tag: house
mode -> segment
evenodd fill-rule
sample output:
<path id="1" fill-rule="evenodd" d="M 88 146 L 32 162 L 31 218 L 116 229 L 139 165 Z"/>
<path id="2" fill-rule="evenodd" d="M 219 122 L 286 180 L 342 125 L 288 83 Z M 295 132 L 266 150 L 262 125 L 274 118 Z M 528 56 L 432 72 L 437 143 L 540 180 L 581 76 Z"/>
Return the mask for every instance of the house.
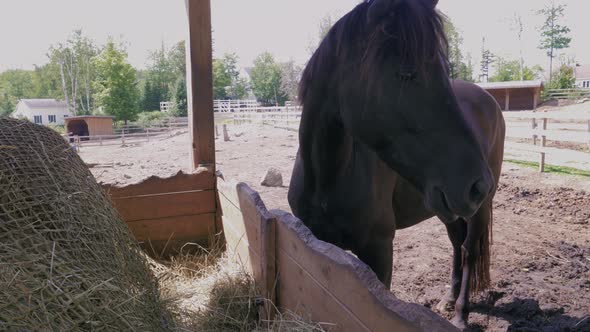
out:
<path id="1" fill-rule="evenodd" d="M 541 93 L 543 89 L 543 85 L 542 81 L 537 80 L 535 81 L 520 81 L 498 82 L 478 83 L 478 85 L 493 96 L 504 111 L 517 110 L 535 110 L 539 102 Z"/>
<path id="2" fill-rule="evenodd" d="M 12 115 L 13 118 L 25 118 L 34 123 L 45 125 L 64 125 L 64 119 L 73 115 L 68 109 L 66 103 L 63 101 L 58 101 L 54 99 L 21 99 L 16 106 L 16 110 Z"/>
<path id="3" fill-rule="evenodd" d="M 590 65 L 584 65 L 580 66 L 576 66 L 575 69 L 574 76 L 575 74 L 575 83 L 576 87 L 581 88 L 590 88 Z"/>

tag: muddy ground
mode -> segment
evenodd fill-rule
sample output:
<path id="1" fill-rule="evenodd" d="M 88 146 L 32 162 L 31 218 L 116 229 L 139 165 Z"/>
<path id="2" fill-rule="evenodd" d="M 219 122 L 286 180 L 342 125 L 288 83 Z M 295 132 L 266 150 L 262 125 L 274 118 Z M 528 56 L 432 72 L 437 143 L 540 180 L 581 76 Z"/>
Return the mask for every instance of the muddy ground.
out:
<path id="1" fill-rule="evenodd" d="M 470 320 L 472 331 L 590 331 L 590 178 L 537 173 L 536 170 L 505 163 L 500 185 L 495 201 L 492 288 L 474 298 Z M 247 183 L 260 192 L 268 208 L 289 209 L 286 199 L 291 170 L 297 148 L 297 133 L 269 127 L 243 126 L 230 128 L 231 142 L 216 141 L 218 168 L 226 179 L 238 179 Z M 442 223 L 434 218 L 409 229 L 398 231 L 394 243 L 394 265 L 392 290 L 399 298 L 433 308 L 449 287 L 451 247 Z M 174 137 L 126 147 L 83 148 L 81 154 L 84 159 L 95 166 L 91 169 L 99 181 L 122 184 L 137 182 L 148 174 L 170 175 L 181 169 L 188 170 L 188 135 L 179 131 Z M 284 186 L 280 188 L 268 188 L 258 185 L 268 167 L 278 168 L 283 174 Z M 439 313 L 448 318 L 449 314 Z"/>

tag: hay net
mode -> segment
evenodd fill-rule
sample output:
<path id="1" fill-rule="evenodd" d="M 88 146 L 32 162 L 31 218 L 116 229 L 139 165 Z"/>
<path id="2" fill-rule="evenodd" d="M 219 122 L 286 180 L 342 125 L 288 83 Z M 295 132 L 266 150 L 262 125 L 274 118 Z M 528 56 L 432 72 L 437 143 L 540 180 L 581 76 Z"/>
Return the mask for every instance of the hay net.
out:
<path id="1" fill-rule="evenodd" d="M 64 139 L 50 129 L 24 121 L 0 118 L 0 330 L 47 331 L 80 330 L 130 331 L 160 331 L 169 329 L 171 321 L 158 297 L 157 284 L 137 243 L 86 166 Z"/>

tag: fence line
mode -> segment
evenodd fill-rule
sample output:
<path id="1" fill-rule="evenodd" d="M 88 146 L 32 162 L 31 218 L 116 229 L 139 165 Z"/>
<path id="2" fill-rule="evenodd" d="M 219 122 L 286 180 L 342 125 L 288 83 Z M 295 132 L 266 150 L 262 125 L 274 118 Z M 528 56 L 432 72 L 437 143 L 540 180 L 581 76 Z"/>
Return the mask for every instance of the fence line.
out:
<path id="1" fill-rule="evenodd" d="M 507 125 L 506 137 L 532 139 L 533 144 L 527 144 L 507 142 L 505 148 L 521 151 L 525 151 L 539 154 L 539 170 L 543 173 L 547 154 L 566 161 L 573 160 L 581 162 L 588 162 L 590 168 L 590 154 L 569 149 L 546 147 L 547 140 L 583 144 L 590 144 L 590 112 L 540 112 L 524 111 L 522 112 L 503 112 Z M 233 113 L 234 124 L 253 123 L 265 125 L 271 125 L 276 128 L 291 130 L 297 130 L 301 116 L 299 109 L 293 112 L 249 112 Z M 569 128 L 547 128 L 551 124 Z"/>
<path id="2" fill-rule="evenodd" d="M 550 89 L 546 90 L 547 95 L 551 98 L 560 99 L 573 99 L 590 98 L 590 89 L 584 88 L 578 88 L 574 89 Z"/>

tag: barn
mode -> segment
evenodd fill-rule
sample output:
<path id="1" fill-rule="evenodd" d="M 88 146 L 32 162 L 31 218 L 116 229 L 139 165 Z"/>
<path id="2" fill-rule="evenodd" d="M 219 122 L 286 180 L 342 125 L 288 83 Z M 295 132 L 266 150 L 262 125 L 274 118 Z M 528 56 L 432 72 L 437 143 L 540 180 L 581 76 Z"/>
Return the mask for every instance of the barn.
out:
<path id="1" fill-rule="evenodd" d="M 65 126 L 67 133 L 71 133 L 76 136 L 96 136 L 113 135 L 113 117 L 107 116 L 77 116 L 75 117 L 70 117 L 65 119 Z"/>
<path id="2" fill-rule="evenodd" d="M 491 94 L 497 101 L 504 111 L 511 111 L 532 110 L 536 109 L 540 99 L 540 95 L 543 88 L 543 83 L 539 80 L 534 81 L 521 81 L 499 82 L 478 83 L 479 86 Z"/>

